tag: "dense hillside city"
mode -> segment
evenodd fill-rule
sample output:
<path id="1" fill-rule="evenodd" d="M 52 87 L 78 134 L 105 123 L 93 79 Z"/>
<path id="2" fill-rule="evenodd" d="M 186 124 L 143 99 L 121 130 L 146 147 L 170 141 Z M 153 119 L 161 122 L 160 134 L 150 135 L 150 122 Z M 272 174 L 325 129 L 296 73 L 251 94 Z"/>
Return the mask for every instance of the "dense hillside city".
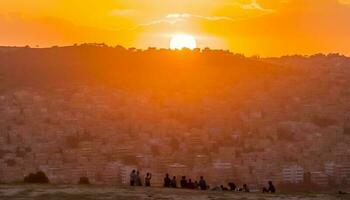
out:
<path id="1" fill-rule="evenodd" d="M 165 173 L 178 177 L 185 176 L 197 180 L 203 175 L 211 186 L 232 182 L 259 187 L 271 180 L 277 185 L 288 184 L 293 185 L 309 183 L 322 188 L 350 184 L 350 62 L 350 58 L 338 54 L 273 58 L 246 57 L 226 51 L 205 49 L 175 51 L 151 48 L 147 50 L 127 49 L 120 47 L 108 47 L 102 44 L 86 44 L 67 47 L 54 47 L 45 49 L 0 47 L 0 183 L 22 182 L 24 176 L 40 170 L 46 173 L 51 183 L 77 183 L 80 177 L 88 177 L 92 184 L 128 184 L 130 171 L 137 168 L 143 177 L 148 171 L 153 174 L 152 185 L 161 185 Z"/>

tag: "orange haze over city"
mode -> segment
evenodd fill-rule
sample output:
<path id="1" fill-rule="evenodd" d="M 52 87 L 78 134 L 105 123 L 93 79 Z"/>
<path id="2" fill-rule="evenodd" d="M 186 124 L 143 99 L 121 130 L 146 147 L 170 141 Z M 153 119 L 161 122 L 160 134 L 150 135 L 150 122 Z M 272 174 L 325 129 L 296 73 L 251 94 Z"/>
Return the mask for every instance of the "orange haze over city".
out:
<path id="1" fill-rule="evenodd" d="M 37 199 L 185 199 L 266 199 L 333 200 L 350 196 L 350 0 L 0 0 L 0 200 Z"/>
<path id="2" fill-rule="evenodd" d="M 119 45 L 146 49 L 147 47 L 169 48 L 171 39 L 181 34 L 191 37 L 196 41 L 186 41 L 184 47 L 199 48 L 225 49 L 246 55 L 277 56 L 295 54 L 308 55 L 318 53 L 330 53 L 334 52 L 350 55 L 350 42 L 348 37 L 350 33 L 350 0 L 344 0 L 200 0 L 128 0 L 103 0 L 99 1 L 87 0 L 13 0 L 0 2 L 0 46 L 22 46 L 43 47 L 71 45 L 77 43 L 104 43 L 112 46 Z M 179 42 L 172 47 L 179 46 Z"/>

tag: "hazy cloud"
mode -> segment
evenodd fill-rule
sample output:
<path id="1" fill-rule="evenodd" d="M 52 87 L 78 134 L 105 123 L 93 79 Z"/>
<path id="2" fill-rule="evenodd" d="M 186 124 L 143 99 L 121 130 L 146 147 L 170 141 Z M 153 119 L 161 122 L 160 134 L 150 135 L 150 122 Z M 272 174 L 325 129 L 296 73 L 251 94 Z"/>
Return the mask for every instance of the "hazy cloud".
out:
<path id="1" fill-rule="evenodd" d="M 134 15 L 136 12 L 136 10 L 132 9 L 116 9 L 112 10 L 109 14 L 112 16 L 127 16 Z"/>
<path id="2" fill-rule="evenodd" d="M 169 24 L 175 24 L 184 21 L 192 19 L 199 19 L 211 21 L 234 21 L 248 19 L 246 18 L 234 18 L 226 16 L 206 16 L 194 14 L 184 13 L 172 13 L 167 15 L 162 19 L 155 20 L 147 23 L 145 23 L 139 24 L 138 27 L 143 26 L 147 26 L 159 24 L 164 24 L 162 23 Z"/>
<path id="3" fill-rule="evenodd" d="M 237 6 L 238 6 L 243 9 L 246 10 L 256 10 L 264 12 L 273 12 L 276 10 L 270 9 L 265 8 L 259 4 L 256 0 L 251 0 L 251 2 L 249 3 L 244 3 L 236 2 L 230 3 L 230 5 Z"/>

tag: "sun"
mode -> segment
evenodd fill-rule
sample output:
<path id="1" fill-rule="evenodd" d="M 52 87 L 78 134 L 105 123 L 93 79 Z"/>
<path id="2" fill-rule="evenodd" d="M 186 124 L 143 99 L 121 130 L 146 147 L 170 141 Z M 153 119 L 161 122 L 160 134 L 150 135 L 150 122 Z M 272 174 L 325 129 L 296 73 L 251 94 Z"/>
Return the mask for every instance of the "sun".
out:
<path id="1" fill-rule="evenodd" d="M 174 49 L 176 49 L 180 50 L 184 48 L 193 49 L 195 49 L 197 47 L 197 43 L 195 37 L 191 35 L 185 34 L 177 34 L 172 37 L 170 41 L 170 49 L 176 50 Z"/>

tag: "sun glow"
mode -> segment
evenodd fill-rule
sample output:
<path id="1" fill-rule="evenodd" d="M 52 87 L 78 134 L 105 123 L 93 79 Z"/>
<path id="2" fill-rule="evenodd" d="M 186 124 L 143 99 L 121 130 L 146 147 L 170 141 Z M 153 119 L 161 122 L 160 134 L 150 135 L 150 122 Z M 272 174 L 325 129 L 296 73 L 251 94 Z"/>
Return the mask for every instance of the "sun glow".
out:
<path id="1" fill-rule="evenodd" d="M 182 49 L 184 48 L 193 49 L 197 47 L 197 43 L 195 37 L 191 36 L 193 35 L 181 34 L 177 34 L 172 37 L 170 41 L 170 48 L 173 49 Z"/>

